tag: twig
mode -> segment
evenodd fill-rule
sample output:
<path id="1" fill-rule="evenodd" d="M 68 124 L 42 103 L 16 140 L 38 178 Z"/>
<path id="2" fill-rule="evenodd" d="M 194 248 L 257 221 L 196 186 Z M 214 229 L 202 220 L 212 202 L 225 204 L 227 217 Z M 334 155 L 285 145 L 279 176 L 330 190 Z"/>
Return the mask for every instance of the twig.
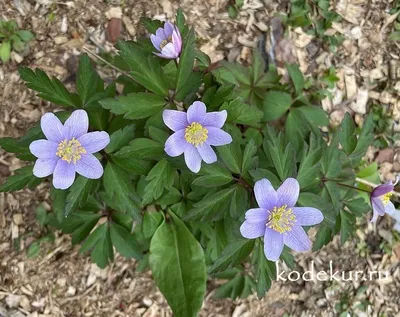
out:
<path id="1" fill-rule="evenodd" d="M 99 60 L 106 64 L 113 69 L 119 72 L 128 77 L 136 82 L 135 78 L 133 77 L 128 73 L 124 71 L 113 65 L 109 62 L 94 52 L 89 49 L 85 46 L 83 46 L 82 50 L 84 51 L 93 57 L 94 57 Z"/>
<path id="2" fill-rule="evenodd" d="M 358 182 L 374 188 L 378 186 L 378 184 L 375 184 L 371 182 L 365 180 L 357 177 L 356 180 Z M 393 195 L 400 198 L 400 193 L 393 191 Z"/>

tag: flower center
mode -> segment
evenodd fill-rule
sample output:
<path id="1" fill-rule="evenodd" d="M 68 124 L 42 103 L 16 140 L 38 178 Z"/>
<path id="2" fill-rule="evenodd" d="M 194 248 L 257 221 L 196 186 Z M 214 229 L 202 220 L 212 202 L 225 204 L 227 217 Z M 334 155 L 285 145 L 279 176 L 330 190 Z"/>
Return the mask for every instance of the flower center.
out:
<path id="1" fill-rule="evenodd" d="M 81 159 L 81 154 L 85 154 L 87 152 L 86 151 L 82 146 L 79 141 L 74 138 L 73 137 L 70 141 L 66 139 L 59 143 L 56 154 L 58 156 L 63 160 L 68 162 L 69 163 L 73 162 L 74 164 L 79 160 Z"/>
<path id="2" fill-rule="evenodd" d="M 196 146 L 202 145 L 207 139 L 208 137 L 208 130 L 199 123 L 195 122 L 193 122 L 188 126 L 186 127 L 184 136 L 187 142 Z"/>
<path id="3" fill-rule="evenodd" d="M 160 49 L 162 50 L 168 43 L 172 43 L 172 36 L 169 36 L 168 39 L 163 40 L 160 44 Z"/>
<path id="4" fill-rule="evenodd" d="M 292 209 L 288 209 L 286 204 L 281 207 L 274 207 L 271 213 L 270 213 L 268 221 L 266 225 L 267 226 L 272 229 L 280 233 L 283 233 L 287 231 L 290 231 L 294 225 L 296 221 L 296 217 L 293 213 Z"/>
<path id="5" fill-rule="evenodd" d="M 390 201 L 390 199 L 393 194 L 394 193 L 390 192 L 386 194 L 381 197 L 381 199 L 385 207 Z"/>

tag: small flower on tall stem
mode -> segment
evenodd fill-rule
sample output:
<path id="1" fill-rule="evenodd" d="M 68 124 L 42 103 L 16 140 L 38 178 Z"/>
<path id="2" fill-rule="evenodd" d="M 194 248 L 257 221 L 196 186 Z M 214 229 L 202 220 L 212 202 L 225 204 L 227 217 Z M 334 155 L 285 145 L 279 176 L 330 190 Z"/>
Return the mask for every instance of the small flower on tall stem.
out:
<path id="1" fill-rule="evenodd" d="M 170 59 L 174 59 L 178 58 L 181 52 L 182 48 L 182 40 L 180 32 L 178 27 L 169 22 L 165 22 L 164 27 L 158 28 L 155 35 L 153 33 L 150 37 L 151 41 L 153 45 L 160 53 L 153 53 L 161 58 Z"/>
<path id="2" fill-rule="evenodd" d="M 268 180 L 265 178 L 255 183 L 254 190 L 255 197 L 260 208 L 256 208 L 248 210 L 245 215 L 245 220 L 240 229 L 242 236 L 249 239 L 254 239 L 260 237 L 264 237 L 264 252 L 267 259 L 271 261 L 277 261 L 281 255 L 284 245 L 298 252 L 306 251 L 311 248 L 311 242 L 302 226 L 311 226 L 322 222 L 324 218 L 320 210 L 310 207 L 295 207 L 299 194 L 300 187 L 298 181 L 293 178 L 287 178 L 276 191 Z"/>
<path id="3" fill-rule="evenodd" d="M 391 180 L 385 184 L 380 185 L 375 188 L 372 192 L 370 196 L 370 200 L 373 211 L 373 217 L 370 222 L 376 222 L 379 216 L 383 216 L 386 213 L 393 214 L 395 210 L 394 204 L 389 200 L 393 194 L 394 187 L 398 182 L 399 178 L 397 177 L 394 184 Z"/>
<path id="4" fill-rule="evenodd" d="M 37 140 L 32 142 L 29 147 L 32 154 L 38 158 L 35 163 L 33 170 L 33 174 L 37 177 L 42 178 L 53 174 L 53 184 L 56 189 L 67 189 L 73 184 L 76 172 L 85 177 L 91 179 L 99 179 L 103 174 L 103 167 L 99 161 L 93 154 L 105 148 L 110 141 L 108 133 L 103 131 L 99 132 L 88 132 L 89 120 L 86 111 L 82 110 L 75 110 L 63 125 L 60 121 L 53 113 L 47 113 L 42 116 L 41 121 L 41 127 L 43 132 L 47 139 Z"/>

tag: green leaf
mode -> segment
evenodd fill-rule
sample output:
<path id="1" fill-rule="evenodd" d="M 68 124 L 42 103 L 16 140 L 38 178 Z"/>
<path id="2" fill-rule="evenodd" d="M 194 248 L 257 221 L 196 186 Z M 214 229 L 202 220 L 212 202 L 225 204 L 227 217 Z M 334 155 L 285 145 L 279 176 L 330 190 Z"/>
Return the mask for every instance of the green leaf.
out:
<path id="1" fill-rule="evenodd" d="M 235 138 L 235 135 L 231 134 L 233 139 L 233 142 L 227 145 L 217 147 L 217 151 L 220 157 L 223 162 L 232 172 L 236 174 L 240 174 L 242 163 L 242 153 L 240 145 L 239 140 Z"/>
<path id="2" fill-rule="evenodd" d="M 167 191 L 172 188 L 175 178 L 176 174 L 176 170 L 171 167 L 170 163 L 165 159 L 163 159 L 155 165 L 150 172 L 146 178 L 147 184 L 144 190 L 144 195 L 142 200 L 142 204 L 146 205 L 157 199 L 161 196 L 164 191 L 164 187 Z"/>
<path id="3" fill-rule="evenodd" d="M 156 160 L 163 156 L 164 152 L 164 148 L 162 144 L 153 140 L 145 138 L 138 138 L 130 142 L 129 145 L 122 148 L 115 154 L 118 157 L 124 158 L 133 157 L 140 159 L 152 159 Z"/>
<path id="4" fill-rule="evenodd" d="M 343 244 L 354 234 L 355 228 L 355 224 L 356 220 L 355 216 L 347 211 L 344 210 L 340 210 L 340 233 L 341 243 Z"/>
<path id="5" fill-rule="evenodd" d="M 297 109 L 301 112 L 302 112 L 304 116 L 308 121 L 317 126 L 328 126 L 329 124 L 329 119 L 327 114 L 321 107 L 313 106 L 302 106 Z"/>
<path id="6" fill-rule="evenodd" d="M 164 206 L 165 205 L 172 205 L 179 202 L 182 198 L 182 195 L 180 191 L 174 187 L 172 187 L 169 191 L 162 196 L 157 202 L 157 204 Z"/>
<path id="7" fill-rule="evenodd" d="M 71 187 L 66 199 L 65 216 L 66 218 L 70 213 L 75 211 L 84 205 L 88 199 L 89 195 L 93 193 L 98 183 L 96 180 L 88 179 L 82 176 L 78 176 Z"/>
<path id="8" fill-rule="evenodd" d="M 193 71 L 193 66 L 195 58 L 195 35 L 193 27 L 187 35 L 183 40 L 184 45 L 183 46 L 179 61 L 176 80 L 176 90 L 178 94 L 188 83 L 188 79 Z"/>
<path id="9" fill-rule="evenodd" d="M 135 126 L 134 124 L 125 127 L 121 129 L 116 131 L 112 134 L 111 133 L 110 142 L 105 149 L 105 152 L 110 154 L 120 149 L 124 146 L 126 145 L 134 138 Z"/>
<path id="10" fill-rule="evenodd" d="M 44 204 L 40 204 L 35 210 L 35 213 L 36 219 L 41 226 L 45 226 L 48 222 L 48 216 L 47 211 L 43 205 Z"/>
<path id="11" fill-rule="evenodd" d="M 34 258 L 38 256 L 40 252 L 40 240 L 36 240 L 38 241 L 34 241 L 29 247 L 26 254 L 27 258 Z"/>
<path id="12" fill-rule="evenodd" d="M 20 30 L 16 32 L 18 33 L 17 34 L 21 39 L 22 41 L 27 42 L 28 42 L 34 39 L 35 35 L 34 37 L 33 33 L 27 30 Z"/>
<path id="13" fill-rule="evenodd" d="M 321 146 L 317 145 L 315 141 L 314 147 L 308 146 L 305 142 L 303 149 L 302 156 L 300 159 L 300 163 L 298 171 L 298 174 L 296 178 L 300 184 L 300 188 L 303 189 L 313 185 L 320 180 L 318 178 L 321 169 L 319 161 L 320 161 L 322 155 L 322 151 Z"/>
<path id="14" fill-rule="evenodd" d="M 349 113 L 346 113 L 345 117 L 342 122 L 341 125 L 339 135 L 340 142 L 343 148 L 347 155 L 349 155 L 353 152 L 357 145 L 357 137 L 355 134 L 355 125 Z"/>
<path id="15" fill-rule="evenodd" d="M 207 221 L 205 220 L 214 221 L 219 220 L 223 218 L 231 201 L 232 195 L 234 194 L 236 187 L 232 187 L 230 188 L 224 189 L 217 192 L 210 192 L 200 201 L 194 204 L 193 208 L 190 212 L 186 217 L 187 220 L 198 220 Z"/>
<path id="16" fill-rule="evenodd" d="M 20 190 L 26 187 L 30 189 L 34 188 L 41 183 L 42 179 L 37 178 L 33 174 L 33 166 L 26 166 L 15 171 L 15 174 L 9 177 L 6 182 L 0 185 L 0 192 L 4 192 L 15 191 Z"/>
<path id="17" fill-rule="evenodd" d="M 163 109 L 163 108 L 168 102 L 162 97 L 151 93 L 142 92 L 138 93 L 133 93 L 126 96 L 121 96 L 116 99 L 109 99 L 101 100 L 100 103 L 104 109 L 109 109 L 113 113 L 119 115 L 124 115 L 124 118 L 134 120 L 146 118 L 151 116 Z"/>
<path id="18" fill-rule="evenodd" d="M 388 37 L 388 40 L 395 41 L 400 41 L 400 31 L 396 31 L 392 32 Z"/>
<path id="19" fill-rule="evenodd" d="M 237 219 L 244 215 L 245 213 L 248 209 L 249 195 L 247 190 L 241 185 L 236 185 L 235 191 L 232 197 L 232 198 L 229 211 L 232 218 Z"/>
<path id="20" fill-rule="evenodd" d="M 225 168 L 217 164 L 209 164 L 203 166 L 200 172 L 203 175 L 198 177 L 193 181 L 193 185 L 204 187 L 216 187 L 225 185 L 231 182 L 233 178 L 231 173 Z"/>
<path id="21" fill-rule="evenodd" d="M 119 211 L 125 212 L 129 215 L 139 221 L 141 217 L 140 213 L 142 213 L 138 204 L 138 199 L 135 192 L 133 185 L 130 179 L 128 174 L 123 170 L 117 166 L 110 162 L 108 162 L 105 169 L 103 180 L 103 185 L 106 191 L 106 192 L 115 203 L 120 206 L 121 209 Z"/>
<path id="22" fill-rule="evenodd" d="M 58 79 L 54 77 L 51 79 L 47 76 L 45 72 L 37 68 L 36 71 L 34 71 L 26 67 L 19 67 L 18 71 L 19 71 L 21 77 L 26 83 L 27 87 L 36 91 L 40 94 L 37 95 L 43 99 L 44 99 L 59 105 L 67 106 L 76 108 L 80 106 L 81 102 L 78 96 L 69 92 L 65 87 Z"/>
<path id="23" fill-rule="evenodd" d="M 332 237 L 332 232 L 330 228 L 322 225 L 319 229 L 316 235 L 315 240 L 313 244 L 312 251 L 316 251 L 321 249 L 322 247 L 326 245 L 331 241 Z"/>
<path id="24" fill-rule="evenodd" d="M 137 82 L 147 89 L 161 96 L 168 96 L 169 85 L 166 81 L 159 59 L 141 50 L 140 46 L 136 43 L 119 41 L 118 44 L 121 50 L 119 53 L 123 60 L 130 68 L 131 72 L 130 72 Z"/>
<path id="25" fill-rule="evenodd" d="M 254 159 L 255 159 L 254 155 L 256 154 L 257 150 L 257 145 L 256 147 L 255 142 L 252 138 L 246 145 L 245 149 L 244 150 L 242 164 L 241 172 L 243 173 L 247 172 L 250 167 L 254 164 Z"/>
<path id="26" fill-rule="evenodd" d="M 98 242 L 105 236 L 108 230 L 108 223 L 103 223 L 94 230 L 88 237 L 82 245 L 79 251 L 82 254 L 89 251 L 93 249 Z"/>
<path id="27" fill-rule="evenodd" d="M 53 211 L 56 216 L 57 221 L 61 223 L 65 216 L 66 199 L 68 194 L 68 191 L 59 189 L 55 189 L 52 185 L 50 195 L 52 199 L 52 203 Z"/>
<path id="28" fill-rule="evenodd" d="M 176 16 L 176 24 L 178 28 L 180 31 L 182 38 L 185 38 L 187 31 L 188 33 L 188 28 L 185 23 L 186 20 L 183 14 L 183 10 L 180 8 L 178 8 Z"/>
<path id="29" fill-rule="evenodd" d="M 140 22 L 147 30 L 149 32 L 152 34 L 155 34 L 158 28 L 162 27 L 163 25 L 161 21 L 157 20 L 153 20 L 147 17 L 141 17 L 140 20 Z"/>
<path id="30" fill-rule="evenodd" d="M 11 153 L 15 153 L 18 158 L 22 160 L 31 161 L 36 160 L 36 156 L 35 158 L 30 152 L 29 147 L 30 146 L 22 144 L 16 139 L 8 137 L 3 137 L 5 138 L 0 138 L 0 148 L 7 152 Z"/>
<path id="31" fill-rule="evenodd" d="M 147 212 L 144 214 L 143 225 L 143 233 L 145 237 L 149 239 L 153 236 L 157 229 L 160 225 L 163 219 L 163 217 L 161 213 L 157 212 Z"/>
<path id="32" fill-rule="evenodd" d="M 290 78 L 295 88 L 295 93 L 298 95 L 302 93 L 305 83 L 303 75 L 298 65 L 294 64 L 287 64 L 286 67 L 288 71 Z"/>
<path id="33" fill-rule="evenodd" d="M 5 63 L 9 62 L 11 55 L 11 43 L 8 41 L 3 41 L 0 45 L 0 57 L 1 61 L 5 64 Z"/>
<path id="34" fill-rule="evenodd" d="M 290 95 L 284 92 L 278 91 L 270 91 L 265 95 L 263 104 L 264 120 L 267 121 L 273 121 L 279 118 L 285 114 L 290 107 L 292 102 L 292 99 Z"/>
<path id="35" fill-rule="evenodd" d="M 238 98 L 230 102 L 226 102 L 221 106 L 220 110 L 227 110 L 228 114 L 227 122 L 232 122 L 234 123 L 255 126 L 260 122 L 263 117 L 263 112 L 255 107 L 250 106 L 243 102 L 242 98 Z"/>
<path id="36" fill-rule="evenodd" d="M 202 247 L 182 221 L 170 212 L 170 221 L 164 221 L 156 231 L 151 241 L 150 250 L 150 265 L 155 282 L 167 300 L 173 312 L 175 317 L 196 317 L 201 308 L 206 289 L 206 283 L 207 279 L 204 253 Z"/>
<path id="37" fill-rule="evenodd" d="M 270 288 L 272 284 L 272 280 L 276 280 L 276 269 L 275 262 L 272 262 L 266 259 L 264 254 L 263 245 L 259 240 L 258 244 L 252 257 L 254 265 L 254 273 L 255 277 L 257 294 L 259 299 L 264 298 L 265 294 Z"/>
<path id="38" fill-rule="evenodd" d="M 92 262 L 96 263 L 100 268 L 104 269 L 108 264 L 108 263 L 113 261 L 114 253 L 109 229 L 104 231 L 102 231 L 102 234 L 94 248 L 91 254 L 91 258 Z"/>
<path id="39" fill-rule="evenodd" d="M 373 113 L 370 113 L 365 120 L 360 134 L 357 142 L 357 146 L 349 157 L 353 165 L 354 166 L 359 165 L 358 164 L 362 158 L 365 154 L 368 148 L 371 144 L 374 138 L 374 132 L 373 134 L 374 128 L 375 126 L 373 116 L 374 118 Z"/>
<path id="40" fill-rule="evenodd" d="M 135 238 L 130 232 L 123 227 L 116 223 L 112 222 L 110 224 L 110 234 L 112 243 L 120 254 L 127 258 L 134 258 L 138 260 L 142 259 L 142 254 Z"/>
<path id="41" fill-rule="evenodd" d="M 79 61 L 79 66 L 76 79 L 76 88 L 82 102 L 82 105 L 85 106 L 90 98 L 95 94 L 98 88 L 104 89 L 104 83 L 95 70 L 92 64 L 90 59 L 87 54 L 82 54 Z"/>
<path id="42" fill-rule="evenodd" d="M 248 257 L 250 253 L 253 249 L 255 239 L 251 240 L 239 240 L 232 243 L 227 246 L 223 251 L 221 255 L 213 264 L 208 270 L 210 274 L 216 273 L 224 271 L 229 268 L 235 267 L 237 265 L 241 263 Z"/>

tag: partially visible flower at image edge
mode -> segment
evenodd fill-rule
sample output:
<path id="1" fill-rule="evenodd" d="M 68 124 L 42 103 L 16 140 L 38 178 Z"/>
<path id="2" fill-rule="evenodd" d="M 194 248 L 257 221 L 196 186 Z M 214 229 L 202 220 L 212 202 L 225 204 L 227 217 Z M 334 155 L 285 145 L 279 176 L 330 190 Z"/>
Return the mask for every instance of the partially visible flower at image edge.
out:
<path id="1" fill-rule="evenodd" d="M 322 222 L 324 218 L 320 210 L 310 207 L 294 207 L 297 201 L 299 196 L 300 189 L 298 181 L 293 178 L 287 178 L 275 192 L 275 190 L 269 180 L 265 179 L 255 182 L 254 191 L 256 200 L 260 208 L 256 208 L 248 210 L 245 215 L 245 220 L 240 229 L 242 236 L 249 239 L 254 239 L 260 237 L 264 237 L 264 252 L 267 259 L 271 261 L 277 261 L 281 255 L 284 245 L 298 252 L 303 252 L 311 249 L 311 242 L 302 226 L 310 226 L 318 224 Z"/>
<path id="2" fill-rule="evenodd" d="M 370 196 L 370 200 L 373 211 L 373 217 L 370 222 L 376 222 L 379 216 L 383 216 L 386 212 L 391 215 L 395 212 L 395 208 L 393 204 L 390 199 L 393 194 L 394 187 L 398 182 L 399 178 L 397 177 L 394 184 L 391 180 L 385 184 L 380 185 L 374 188 Z"/>
<path id="3" fill-rule="evenodd" d="M 163 115 L 163 121 L 169 128 L 175 132 L 167 140 L 165 144 L 165 151 L 169 156 L 174 157 L 184 154 L 185 163 L 190 170 L 195 173 L 199 172 L 202 160 L 209 164 L 216 162 L 217 158 L 216 154 L 210 146 L 220 146 L 228 144 L 232 142 L 232 137 L 226 132 L 221 129 L 227 118 L 227 110 L 206 113 L 206 105 L 202 102 L 196 101 L 188 108 L 187 113 L 182 111 L 172 110 L 164 110 Z"/>
<path id="4" fill-rule="evenodd" d="M 33 170 L 33 174 L 37 177 L 42 178 L 53 174 L 53 186 L 58 189 L 67 189 L 73 184 L 76 172 L 85 177 L 91 179 L 99 179 L 103 174 L 103 167 L 99 161 L 93 154 L 105 148 L 110 141 L 108 133 L 103 131 L 99 132 L 88 132 L 89 124 L 89 120 L 86 111 L 82 110 L 75 110 L 66 121 L 64 125 L 61 122 L 53 113 L 47 113 L 42 116 L 41 121 L 41 128 L 47 139 L 37 140 L 32 142 L 29 147 L 32 154 L 38 158 L 35 163 Z"/>
<path id="5" fill-rule="evenodd" d="M 164 27 L 158 28 L 155 35 L 151 34 L 150 38 L 153 45 L 160 53 L 153 53 L 161 58 L 170 59 L 174 59 L 178 58 L 181 52 L 182 48 L 182 40 L 180 32 L 178 27 L 169 22 L 165 22 Z"/>

